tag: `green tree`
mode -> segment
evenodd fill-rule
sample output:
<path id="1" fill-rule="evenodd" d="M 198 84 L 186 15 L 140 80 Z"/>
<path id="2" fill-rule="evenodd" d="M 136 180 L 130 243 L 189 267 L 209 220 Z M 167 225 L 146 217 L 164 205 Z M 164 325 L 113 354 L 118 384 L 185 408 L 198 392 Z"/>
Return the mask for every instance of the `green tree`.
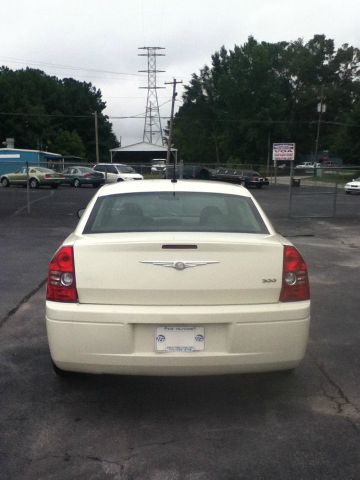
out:
<path id="1" fill-rule="evenodd" d="M 64 156 L 73 156 L 84 157 L 86 154 L 86 150 L 82 140 L 77 132 L 75 131 L 70 132 L 66 130 L 60 130 L 54 140 L 54 143 L 51 144 L 51 149 L 56 152 L 60 153 Z"/>
<path id="2" fill-rule="evenodd" d="M 53 76 L 48 76 L 42 71 L 28 68 L 24 70 L 13 71 L 3 66 L 0 70 L 0 111 L 8 115 L 1 115 L 0 128 L 0 138 L 14 137 L 18 148 L 44 148 L 53 149 L 59 146 L 70 155 L 77 155 L 80 151 L 90 161 L 95 161 L 94 111 L 98 111 L 99 148 L 101 156 L 107 158 L 109 149 L 119 145 L 112 131 L 112 126 L 107 116 L 102 113 L 106 106 L 102 98 L 101 91 L 97 89 L 90 83 L 77 81 L 71 78 L 59 79 Z M 65 136 L 70 143 L 67 147 L 64 142 Z"/>
<path id="3" fill-rule="evenodd" d="M 184 160 L 211 163 L 218 161 L 223 162 L 236 160 L 245 163 L 262 163 L 266 162 L 269 134 L 273 142 L 296 141 L 298 153 L 311 153 L 314 149 L 317 124 L 317 106 L 321 95 L 327 105 L 327 112 L 323 116 L 323 122 L 321 130 L 320 149 L 329 149 L 335 153 L 345 152 L 343 145 L 349 145 L 349 135 L 353 140 L 353 149 L 358 138 L 351 129 L 339 130 L 338 123 L 354 122 L 353 114 L 359 109 L 359 49 L 344 45 L 336 51 L 334 41 L 322 35 L 316 35 L 305 44 L 301 38 L 293 42 L 259 43 L 252 37 L 243 45 L 228 51 L 223 47 L 212 56 L 211 67 L 206 66 L 197 74 L 193 74 L 183 96 L 183 104 L 175 118 L 174 140 Z M 347 151 L 345 161 L 356 156 L 355 151 Z"/>

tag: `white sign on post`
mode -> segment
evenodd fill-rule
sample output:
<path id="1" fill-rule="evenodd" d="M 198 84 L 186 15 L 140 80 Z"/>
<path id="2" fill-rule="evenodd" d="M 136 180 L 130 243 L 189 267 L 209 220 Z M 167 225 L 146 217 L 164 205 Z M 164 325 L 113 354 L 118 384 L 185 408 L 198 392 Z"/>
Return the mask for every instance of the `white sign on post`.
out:
<path id="1" fill-rule="evenodd" d="M 295 157 L 295 143 L 274 143 L 273 146 L 273 160 L 275 164 L 277 162 L 294 161 Z"/>

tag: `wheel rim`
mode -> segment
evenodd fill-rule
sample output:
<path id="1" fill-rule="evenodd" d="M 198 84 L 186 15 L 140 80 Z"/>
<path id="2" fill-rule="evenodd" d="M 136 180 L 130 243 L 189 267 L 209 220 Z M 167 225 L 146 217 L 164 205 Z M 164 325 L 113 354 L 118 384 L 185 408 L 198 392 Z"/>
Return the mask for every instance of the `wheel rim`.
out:
<path id="1" fill-rule="evenodd" d="M 29 183 L 30 187 L 30 188 L 34 189 L 37 188 L 38 183 L 35 179 L 31 179 Z"/>
<path id="2" fill-rule="evenodd" d="M 80 181 L 77 179 L 75 179 L 74 182 L 74 187 L 77 188 L 80 186 Z"/>
<path id="3" fill-rule="evenodd" d="M 4 187 L 7 187 L 9 184 L 9 182 L 5 177 L 1 182 Z"/>

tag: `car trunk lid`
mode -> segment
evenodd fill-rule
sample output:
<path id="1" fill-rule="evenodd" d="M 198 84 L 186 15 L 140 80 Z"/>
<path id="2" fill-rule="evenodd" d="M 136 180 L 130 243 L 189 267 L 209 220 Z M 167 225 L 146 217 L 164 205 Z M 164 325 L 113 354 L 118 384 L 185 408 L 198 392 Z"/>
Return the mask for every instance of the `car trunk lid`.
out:
<path id="1" fill-rule="evenodd" d="M 192 233 L 193 241 L 189 241 L 189 234 L 147 233 L 134 236 L 130 234 L 104 234 L 84 235 L 75 241 L 74 246 L 75 268 L 79 302 L 87 304 L 146 305 L 219 305 L 273 303 L 278 301 L 281 287 L 283 252 L 283 246 L 276 235 L 227 234 Z"/>

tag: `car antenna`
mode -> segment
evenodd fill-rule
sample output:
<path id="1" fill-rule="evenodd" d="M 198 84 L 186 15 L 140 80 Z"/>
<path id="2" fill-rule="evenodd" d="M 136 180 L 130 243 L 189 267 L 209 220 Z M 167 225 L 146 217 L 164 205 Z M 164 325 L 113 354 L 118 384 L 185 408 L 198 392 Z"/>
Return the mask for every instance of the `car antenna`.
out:
<path id="1" fill-rule="evenodd" d="M 177 183 L 176 172 L 176 164 L 174 160 L 173 175 L 171 181 L 173 183 Z"/>

